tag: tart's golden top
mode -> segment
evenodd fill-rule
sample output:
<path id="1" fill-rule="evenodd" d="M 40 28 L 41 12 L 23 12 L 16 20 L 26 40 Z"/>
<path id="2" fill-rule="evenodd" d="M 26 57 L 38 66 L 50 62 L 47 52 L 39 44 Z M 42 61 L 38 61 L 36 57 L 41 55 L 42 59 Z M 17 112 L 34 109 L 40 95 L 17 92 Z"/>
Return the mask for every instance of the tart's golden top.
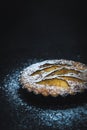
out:
<path id="1" fill-rule="evenodd" d="M 50 94 L 51 95 L 55 96 L 59 95 L 63 95 L 64 93 L 71 94 L 78 92 L 82 90 L 87 87 L 86 85 L 87 83 L 86 77 L 84 78 L 81 77 L 81 74 L 85 72 L 87 70 L 87 66 L 84 64 L 77 62 L 65 60 L 49 60 L 47 61 L 46 61 L 35 64 L 32 65 L 23 71 L 21 79 L 22 83 L 26 89 L 27 88 L 30 91 L 33 91 L 38 94 L 39 93 L 41 93 L 46 96 Z M 44 93 L 43 91 L 44 88 Z M 27 83 L 27 87 L 26 86 Z"/>
<path id="2" fill-rule="evenodd" d="M 52 79 L 46 79 L 39 82 L 37 82 L 37 84 L 46 85 L 58 87 L 64 87 L 62 88 L 66 89 L 70 86 L 68 84 L 65 80 L 54 78 Z"/>

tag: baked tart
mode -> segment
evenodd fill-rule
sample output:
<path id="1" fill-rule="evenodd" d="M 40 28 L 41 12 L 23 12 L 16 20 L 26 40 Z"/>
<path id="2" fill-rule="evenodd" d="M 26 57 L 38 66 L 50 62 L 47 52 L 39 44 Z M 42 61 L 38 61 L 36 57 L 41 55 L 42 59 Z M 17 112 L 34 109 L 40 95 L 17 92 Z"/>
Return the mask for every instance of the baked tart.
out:
<path id="1" fill-rule="evenodd" d="M 36 94 L 41 94 L 45 96 L 51 95 L 51 96 L 55 97 L 59 95 L 63 96 L 70 95 L 74 95 L 74 94 L 82 92 L 87 89 L 87 67 L 86 65 L 82 63 L 69 60 L 66 60 L 62 59 L 60 60 L 47 60 L 33 64 L 23 70 L 20 75 L 20 80 L 19 80 L 23 88 L 25 88 L 30 92 L 34 92 Z"/>

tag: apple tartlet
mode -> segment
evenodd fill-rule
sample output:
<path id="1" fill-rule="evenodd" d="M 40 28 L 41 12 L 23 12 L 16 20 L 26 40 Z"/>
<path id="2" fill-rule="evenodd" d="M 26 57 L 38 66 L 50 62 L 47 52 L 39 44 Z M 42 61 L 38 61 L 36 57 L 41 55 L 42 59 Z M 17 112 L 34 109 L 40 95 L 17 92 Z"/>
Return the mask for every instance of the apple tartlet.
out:
<path id="1" fill-rule="evenodd" d="M 20 75 L 20 80 L 19 80 L 23 88 L 25 88 L 30 92 L 34 92 L 36 94 L 41 94 L 45 96 L 51 95 L 51 96 L 55 97 L 59 95 L 63 96 L 70 95 L 74 95 L 74 94 L 82 92 L 87 89 L 87 74 L 84 73 L 87 71 L 87 67 L 86 65 L 82 63 L 69 60 L 66 60 L 62 59 L 60 60 L 47 60 L 33 64 L 23 70 Z"/>

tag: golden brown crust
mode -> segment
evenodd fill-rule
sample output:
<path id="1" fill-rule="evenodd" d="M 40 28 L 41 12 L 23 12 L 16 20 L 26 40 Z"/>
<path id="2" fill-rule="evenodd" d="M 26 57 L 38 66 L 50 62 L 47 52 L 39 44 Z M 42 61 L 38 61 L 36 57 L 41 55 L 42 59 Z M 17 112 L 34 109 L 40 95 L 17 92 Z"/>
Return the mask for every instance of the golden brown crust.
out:
<path id="1" fill-rule="evenodd" d="M 62 59 L 60 60 L 48 60 L 34 64 L 28 67 L 21 72 L 20 79 L 20 83 L 22 84 L 23 88 L 26 88 L 29 92 L 33 91 L 36 94 L 41 94 L 45 96 L 52 95 L 50 96 L 55 96 L 55 97 L 59 95 L 64 96 L 68 95 L 68 94 L 72 95 L 77 93 L 78 92 L 83 92 L 83 90 L 87 89 L 87 77 L 82 77 L 81 74 L 83 74 L 86 70 L 87 72 L 87 67 L 86 65 L 79 62 L 71 61 Z"/>

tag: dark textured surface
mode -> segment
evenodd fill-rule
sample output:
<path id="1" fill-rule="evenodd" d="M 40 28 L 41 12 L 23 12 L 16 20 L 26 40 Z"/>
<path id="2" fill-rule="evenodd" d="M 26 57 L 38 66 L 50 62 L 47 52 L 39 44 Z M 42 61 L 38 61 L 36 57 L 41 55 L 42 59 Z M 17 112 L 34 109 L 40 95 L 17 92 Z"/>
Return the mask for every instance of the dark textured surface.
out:
<path id="1" fill-rule="evenodd" d="M 5 129 L 10 130 L 31 130 L 33 129 L 38 130 L 38 129 L 42 130 L 46 129 L 51 130 L 55 129 L 53 130 L 60 129 L 58 130 L 70 129 L 68 130 L 76 129 L 78 130 L 87 129 L 87 93 L 83 93 L 83 94 L 72 97 L 62 98 L 63 97 L 54 98 L 50 97 L 46 98 L 40 95 L 36 96 L 32 93 L 28 93 L 26 90 L 22 90 L 20 84 L 19 86 L 18 77 L 19 75 L 21 70 L 31 64 L 43 60 L 38 58 L 27 59 L 27 57 L 23 59 L 23 55 L 21 59 L 20 57 L 20 60 L 14 57 L 12 58 L 14 59 L 3 60 L 4 64 L 1 64 L 1 68 L 2 74 L 1 72 L 0 93 L 0 128 L 1 130 Z M 5 65 L 5 62 L 6 64 L 8 60 L 8 64 Z M 79 61 L 77 55 L 77 60 Z"/>

